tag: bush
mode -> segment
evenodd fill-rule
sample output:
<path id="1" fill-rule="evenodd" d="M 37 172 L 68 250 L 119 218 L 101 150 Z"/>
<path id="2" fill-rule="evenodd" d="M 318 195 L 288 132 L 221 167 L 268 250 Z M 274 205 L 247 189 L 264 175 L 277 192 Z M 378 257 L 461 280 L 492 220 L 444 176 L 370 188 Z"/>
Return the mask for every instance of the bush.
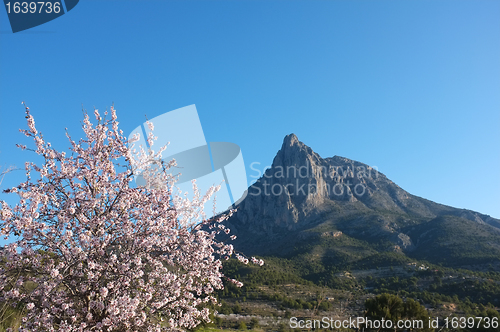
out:
<path id="1" fill-rule="evenodd" d="M 253 317 L 250 321 L 249 326 L 251 329 L 255 329 L 259 327 L 259 322 L 257 318 Z"/>

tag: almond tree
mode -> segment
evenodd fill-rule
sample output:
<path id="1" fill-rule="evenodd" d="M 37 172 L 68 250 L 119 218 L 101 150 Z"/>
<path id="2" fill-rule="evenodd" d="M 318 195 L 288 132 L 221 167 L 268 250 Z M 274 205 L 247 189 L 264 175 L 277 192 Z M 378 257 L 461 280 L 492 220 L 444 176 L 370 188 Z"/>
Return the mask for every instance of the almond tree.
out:
<path id="1" fill-rule="evenodd" d="M 232 245 L 218 241 L 217 233 L 230 233 L 221 224 L 231 213 L 206 220 L 202 207 L 219 188 L 213 187 L 204 195 L 199 194 L 194 183 L 195 196 L 191 201 L 172 193 L 176 178 L 167 172 L 175 162 L 164 163 L 161 158 L 162 148 L 155 152 L 151 149 L 134 149 L 133 144 L 139 137 L 127 142 L 118 126 L 116 110 L 111 106 L 111 119 L 102 118 L 98 110 L 94 111 L 97 124 L 91 122 L 88 114 L 84 113 L 83 128 L 86 138 L 76 142 L 67 134 L 71 146 L 69 154 L 54 150 L 36 128 L 34 119 L 25 105 L 28 130 L 20 130 L 36 142 L 33 151 L 45 159 L 41 167 L 28 161 L 25 165 L 27 181 L 4 191 L 19 195 L 19 203 L 12 207 L 2 200 L 0 211 L 1 232 L 6 237 L 14 235 L 17 240 L 5 246 L 1 253 L 0 278 L 0 301 L 24 307 L 26 312 L 21 331 L 157 331 L 193 328 L 202 321 L 209 321 L 208 304 L 217 302 L 212 292 L 223 287 L 222 260 L 234 254 Z M 132 180 L 140 171 L 148 183 L 142 187 L 134 187 Z M 147 138 L 149 146 L 153 145 L 155 138 L 152 133 Z M 246 258 L 236 255 L 241 261 L 248 262 Z M 253 263 L 264 264 L 253 257 Z M 241 286 L 239 281 L 229 280 Z M 23 150 L 27 146 L 17 145 Z"/>

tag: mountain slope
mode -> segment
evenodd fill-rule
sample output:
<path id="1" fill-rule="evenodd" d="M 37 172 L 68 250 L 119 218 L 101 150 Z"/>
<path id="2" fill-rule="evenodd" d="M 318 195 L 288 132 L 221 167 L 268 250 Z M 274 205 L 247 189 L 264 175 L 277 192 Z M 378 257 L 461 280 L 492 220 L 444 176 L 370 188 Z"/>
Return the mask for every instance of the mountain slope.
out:
<path id="1" fill-rule="evenodd" d="M 321 257 L 323 262 L 353 264 L 385 252 L 397 252 L 404 257 L 425 260 L 436 263 L 457 266 L 462 264 L 481 263 L 500 260 L 500 220 L 472 211 L 443 205 L 412 195 L 401 188 L 375 169 L 365 164 L 342 157 L 322 158 L 292 134 L 286 136 L 280 149 L 274 159 L 272 165 L 258 181 L 249 188 L 247 197 L 239 203 L 237 212 L 227 221 L 227 225 L 238 237 L 235 243 L 236 248 L 248 254 L 271 255 L 289 257 L 307 254 L 306 257 Z M 463 250 L 469 250 L 470 254 L 465 255 Z"/>

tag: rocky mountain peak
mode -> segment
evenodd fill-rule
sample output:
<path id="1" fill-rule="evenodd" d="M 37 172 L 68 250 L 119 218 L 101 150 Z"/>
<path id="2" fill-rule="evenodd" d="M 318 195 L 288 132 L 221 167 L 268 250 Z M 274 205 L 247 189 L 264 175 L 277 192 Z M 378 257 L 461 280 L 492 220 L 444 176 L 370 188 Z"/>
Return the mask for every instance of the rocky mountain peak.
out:
<path id="1" fill-rule="evenodd" d="M 298 137 L 293 133 L 290 134 L 285 136 L 283 140 L 282 149 L 285 149 L 290 148 L 296 146 L 304 145 L 303 143 L 299 141 Z"/>
<path id="2" fill-rule="evenodd" d="M 416 225 L 442 215 L 450 215 L 489 224 L 498 230 L 500 224 L 498 220 L 470 211 L 457 209 L 432 202 L 410 194 L 391 181 L 376 168 L 350 159 L 338 156 L 323 159 L 293 133 L 285 137 L 281 148 L 277 153 L 270 168 L 266 170 L 262 177 L 249 187 L 247 196 L 237 205 L 237 211 L 230 219 L 228 223 L 238 236 L 245 234 L 241 241 L 248 241 L 249 247 L 254 245 L 255 238 L 272 242 L 281 243 L 287 234 L 304 231 L 325 222 L 330 225 L 331 231 L 341 231 L 350 236 L 359 237 L 367 237 L 372 236 L 386 238 L 403 250 L 413 248 L 411 239 L 401 230 L 410 225 Z M 341 219 L 350 221 L 340 223 Z"/>
<path id="3" fill-rule="evenodd" d="M 313 160 L 317 161 L 321 159 L 321 157 L 315 153 L 312 149 L 299 140 L 295 134 L 292 133 L 284 137 L 283 143 L 281 148 L 278 152 L 273 161 L 273 168 L 278 167 L 284 167 L 301 166 L 305 162 L 309 160 Z"/>

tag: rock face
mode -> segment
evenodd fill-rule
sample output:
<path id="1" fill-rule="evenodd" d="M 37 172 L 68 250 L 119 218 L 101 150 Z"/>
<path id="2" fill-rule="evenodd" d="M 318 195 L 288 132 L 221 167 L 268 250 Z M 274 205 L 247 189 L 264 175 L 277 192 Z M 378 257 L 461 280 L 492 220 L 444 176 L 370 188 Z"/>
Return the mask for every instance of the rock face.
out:
<path id="1" fill-rule="evenodd" d="M 226 224 L 239 236 L 237 244 L 249 253 L 268 254 L 274 251 L 282 251 L 304 238 L 319 237 L 326 232 L 342 234 L 368 241 L 384 238 L 390 241 L 392 250 L 396 245 L 402 252 L 412 252 L 416 247 L 414 241 L 409 233 L 410 227 L 424 223 L 439 216 L 448 215 L 463 218 L 490 227 L 492 232 L 500 232 L 500 223 L 497 219 L 472 211 L 454 208 L 432 202 L 410 194 L 401 188 L 376 169 L 362 163 L 338 156 L 323 159 L 309 147 L 300 141 L 294 133 L 285 137 L 281 148 L 277 153 L 270 169 L 266 170 L 262 177 L 248 189 L 248 196 L 237 206 L 238 210 Z"/>

